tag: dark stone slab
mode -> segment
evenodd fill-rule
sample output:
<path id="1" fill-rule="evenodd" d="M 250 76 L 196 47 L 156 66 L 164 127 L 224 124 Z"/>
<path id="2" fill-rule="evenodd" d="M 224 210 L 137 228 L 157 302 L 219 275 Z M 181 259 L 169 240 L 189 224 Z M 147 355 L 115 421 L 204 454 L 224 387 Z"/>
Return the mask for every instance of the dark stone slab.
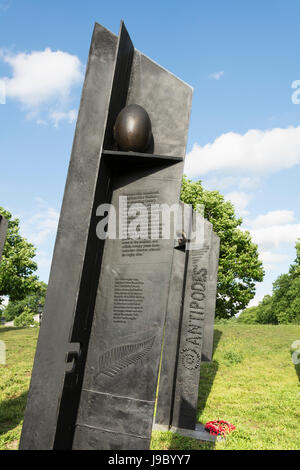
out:
<path id="1" fill-rule="evenodd" d="M 153 405 L 153 401 L 142 400 L 99 392 L 94 391 L 90 391 L 83 389 L 82 394 L 82 401 L 87 405 L 80 408 L 77 420 L 77 427 L 88 426 L 97 429 L 101 425 L 100 429 L 109 430 L 109 432 L 116 434 L 138 436 L 143 439 L 149 439 L 149 434 L 151 431 L 147 417 L 152 411 Z M 139 419 L 133 421 L 131 416 L 139 416 Z M 101 414 L 101 420 L 98 419 Z"/>
<path id="2" fill-rule="evenodd" d="M 196 228 L 194 212 L 193 223 L 193 231 L 198 230 L 200 239 L 189 244 L 184 251 L 174 253 L 172 272 L 173 278 L 170 289 L 170 293 L 165 330 L 164 343 L 161 365 L 159 387 L 156 410 L 155 429 L 166 430 L 172 427 L 186 427 L 191 430 L 195 430 L 200 371 L 201 354 L 204 338 L 204 332 L 207 310 L 207 306 L 212 303 L 208 297 L 213 294 L 215 300 L 215 292 L 209 291 L 209 286 L 212 257 L 212 249 L 211 242 L 215 237 L 212 231 L 212 225 L 198 215 L 201 225 Z M 195 314 L 190 307 L 192 302 L 198 303 L 191 299 L 193 287 L 197 287 L 193 269 L 198 266 L 199 270 L 205 271 L 205 283 L 200 284 L 205 288 L 205 296 L 198 302 L 199 312 L 195 307 Z M 187 363 L 189 358 L 192 362 L 190 367 L 188 363 L 182 364 L 186 359 Z M 194 365 L 192 359 L 196 357 Z M 189 232 L 188 239 L 192 236 Z"/>
<path id="3" fill-rule="evenodd" d="M 1 259 L 5 242 L 6 238 L 7 231 L 8 227 L 8 220 L 7 220 L 2 216 L 0 214 L 0 262 L 1 260 Z"/>
<path id="4" fill-rule="evenodd" d="M 151 119 L 154 143 L 153 152 L 158 155 L 164 155 L 182 157 L 185 155 L 187 139 L 187 132 L 189 120 L 192 96 L 192 88 L 183 82 L 178 78 L 164 69 L 140 52 L 135 50 L 132 66 L 132 71 L 128 93 L 127 104 L 133 104 L 137 103 L 146 109 Z M 179 166 L 177 172 L 181 171 Z"/>
<path id="5" fill-rule="evenodd" d="M 182 313 L 185 285 L 185 278 L 187 257 L 185 243 L 181 246 L 177 245 L 174 249 L 170 287 L 164 335 L 163 350 L 161 364 L 158 395 L 157 399 L 155 421 L 155 429 L 163 429 L 168 430 L 172 423 L 173 404 L 177 362 L 182 318 Z M 191 218 L 192 210 L 185 212 Z M 190 225 L 191 220 L 187 220 L 187 225 Z M 181 204 L 182 208 L 189 206 Z M 188 239 L 190 234 L 187 230 Z"/>
<path id="6" fill-rule="evenodd" d="M 183 428 L 195 430 L 198 399 L 201 359 L 206 308 L 210 244 L 212 228 L 211 224 L 203 219 L 204 229 L 204 241 L 199 243 L 191 242 L 188 254 L 183 311 L 182 320 L 182 326 L 180 334 L 180 343 L 178 353 L 178 360 L 176 371 L 175 389 L 173 407 L 172 426 L 178 428 Z"/>
<path id="7" fill-rule="evenodd" d="M 120 240 L 99 240 L 96 235 L 98 223 L 97 208 L 102 203 L 113 203 L 118 213 L 118 198 L 125 195 L 133 202 L 177 203 L 179 198 L 192 94 L 192 89 L 133 48 L 125 26 L 121 24 L 119 39 L 100 25 L 95 26 L 79 114 L 55 248 L 42 326 L 38 343 L 20 447 L 24 449 L 143 449 L 149 447 L 164 323 L 167 304 L 174 244 L 173 238 L 152 242 Z M 113 148 L 112 133 L 113 119 L 124 105 L 134 102 L 149 111 L 153 127 L 153 151 L 160 158 L 142 156 L 131 152 L 127 155 Z"/>
<path id="8" fill-rule="evenodd" d="M 89 390 L 88 398 L 82 393 L 73 445 L 73 449 L 92 448 L 96 449 L 109 448 L 127 449 L 132 448 L 141 449 L 148 448 L 150 441 L 163 330 L 168 298 L 174 242 L 173 237 L 169 240 L 161 240 L 150 249 L 141 244 L 134 256 L 126 256 L 130 248 L 118 240 L 106 240 L 102 268 L 97 295 L 94 318 L 82 390 Z M 126 196 L 133 202 L 147 204 L 151 200 L 159 204 L 175 204 L 179 199 L 191 99 L 191 89 L 171 74 L 135 50 L 127 104 L 136 103 L 144 107 L 150 115 L 153 128 L 153 153 L 168 156 L 169 162 L 149 157 L 145 168 L 141 168 L 135 157 L 129 154 L 130 167 L 126 173 L 126 166 L 112 166 L 112 202 L 116 208 L 119 196 Z M 111 413 L 102 407 L 95 416 L 92 424 L 86 410 L 97 393 L 113 398 L 117 404 Z M 135 313 L 117 304 L 122 282 L 131 303 L 135 303 Z M 134 351 L 127 367 L 122 367 L 123 353 L 127 361 L 126 351 Z M 131 412 L 122 414 L 124 400 L 128 401 Z M 93 425 L 93 431 L 88 434 L 82 433 L 82 428 Z M 97 443 L 94 439 L 95 434 L 105 440 Z M 126 421 L 126 425 L 116 427 L 115 422 Z M 132 284 L 135 290 L 130 293 L 127 286 Z M 113 155 L 121 160 L 122 151 Z M 108 162 L 113 153 L 106 152 Z M 128 436 L 132 436 L 133 442 L 129 445 Z M 102 370 L 103 361 L 108 369 Z M 162 105 L 160 93 L 165 97 Z M 121 356 L 121 365 L 116 358 Z M 107 364 L 108 357 L 114 360 Z M 170 116 L 176 116 L 170 123 Z M 140 304 L 138 297 L 144 297 Z M 136 403 L 144 405 L 137 408 Z M 147 414 L 144 407 L 147 402 Z M 137 430 L 137 420 L 140 424 Z"/>
<path id="9" fill-rule="evenodd" d="M 103 263 L 98 289 L 93 326 L 91 334 L 81 399 L 76 427 L 73 449 L 90 448 L 90 435 L 82 433 L 81 426 L 93 426 L 96 430 L 119 434 L 118 449 L 127 449 L 128 435 L 139 438 L 134 446 L 143 445 L 150 442 L 163 331 L 169 291 L 170 275 L 174 246 L 174 238 L 168 240 L 150 241 L 146 245 L 144 240 L 133 241 L 107 240 L 105 244 Z M 160 178 L 160 170 L 143 176 L 143 172 L 138 172 L 135 179 L 131 178 L 133 173 L 114 176 L 112 202 L 114 207 L 118 207 L 119 196 L 127 196 L 130 202 L 147 204 L 153 201 L 160 204 L 172 202 L 173 196 L 180 187 L 180 179 L 172 178 L 173 166 L 169 168 L 169 179 Z M 88 413 L 99 393 L 107 403 L 113 401 L 113 407 L 98 406 L 96 413 Z M 102 448 L 103 443 L 99 444 L 95 449 Z"/>
<path id="10" fill-rule="evenodd" d="M 204 332 L 202 348 L 202 361 L 211 361 L 213 353 L 214 324 L 215 317 L 216 301 L 217 290 L 218 270 L 219 261 L 220 241 L 219 237 L 212 231 L 211 240 L 211 244 L 209 260 L 208 277 L 207 292 L 206 309 L 204 327 Z"/>
<path id="11" fill-rule="evenodd" d="M 113 80 L 118 37 L 96 23 L 94 29 L 73 146 L 58 228 L 43 318 L 36 353 L 24 422 L 20 445 L 20 449 L 53 449 L 57 429 L 57 424 L 63 391 L 67 366 L 66 359 L 67 354 L 79 346 L 72 344 L 74 318 L 79 318 L 76 314 L 81 307 L 86 312 L 82 315 L 85 325 L 76 329 L 87 333 L 87 337 L 81 344 L 84 349 L 88 345 L 88 305 L 93 303 L 92 294 L 87 285 L 93 285 L 93 278 L 97 278 L 97 271 L 101 249 L 100 243 L 96 238 L 92 217 L 95 197 L 98 201 L 105 200 L 107 188 L 105 167 L 100 158 L 106 126 L 107 111 L 109 106 Z M 67 449 L 72 441 L 72 410 L 62 426 Z M 68 388 L 73 392 L 72 383 Z"/>
<path id="12" fill-rule="evenodd" d="M 108 430 L 101 429 L 84 426 L 78 426 L 76 432 L 77 450 L 120 450 L 120 443 L 125 450 L 145 450 L 149 449 L 149 438 L 145 438 L 129 434 L 114 433 Z"/>
<path id="13" fill-rule="evenodd" d="M 99 240 L 96 235 L 97 221 L 96 215 L 98 206 L 103 203 L 109 203 L 111 196 L 111 185 L 112 173 L 107 161 L 102 154 L 93 205 L 92 216 L 86 254 L 84 264 L 71 338 L 71 344 L 79 347 L 79 353 L 73 356 L 73 352 L 69 353 L 68 361 L 73 361 L 72 371 L 65 376 L 63 391 L 60 406 L 54 445 L 55 449 L 63 449 L 72 447 L 75 426 L 82 386 L 91 329 L 97 292 L 97 288 L 100 272 L 104 247 L 104 240 Z M 108 110 L 102 109 L 106 116 L 104 141 L 103 146 L 111 147 L 111 137 L 114 118 L 126 104 L 127 91 L 133 54 L 133 46 L 123 22 L 121 22 L 120 31 L 115 51 L 112 87 L 111 88 Z M 99 56 L 98 60 L 106 60 L 106 50 L 103 57 Z M 66 429 L 70 430 L 67 434 Z"/>

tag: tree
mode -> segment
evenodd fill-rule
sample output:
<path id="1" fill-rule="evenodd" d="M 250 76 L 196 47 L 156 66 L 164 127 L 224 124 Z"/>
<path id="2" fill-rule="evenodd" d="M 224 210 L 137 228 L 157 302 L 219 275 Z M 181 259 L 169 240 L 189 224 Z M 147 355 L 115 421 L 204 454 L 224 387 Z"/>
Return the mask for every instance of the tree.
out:
<path id="1" fill-rule="evenodd" d="M 296 243 L 295 247 L 296 249 L 296 259 L 290 266 L 288 273 L 280 275 L 273 284 L 272 307 L 273 314 L 275 315 L 279 323 L 287 324 L 290 323 L 295 323 L 300 324 L 300 238 Z"/>
<path id="2" fill-rule="evenodd" d="M 268 295 L 265 295 L 263 299 L 258 305 L 256 317 L 257 317 L 257 322 L 261 324 L 277 324 L 278 320 L 275 314 L 274 313 L 272 296 Z"/>
<path id="3" fill-rule="evenodd" d="M 254 324 L 258 323 L 257 318 L 257 314 L 258 306 L 254 306 L 252 307 L 246 308 L 239 316 L 237 320 L 239 323 L 250 324 Z"/>
<path id="4" fill-rule="evenodd" d="M 257 323 L 268 324 L 287 324 L 291 323 L 300 324 L 300 238 L 296 243 L 296 259 L 290 266 L 288 273 L 282 274 L 277 278 L 273 284 L 273 289 L 272 296 L 266 295 L 264 298 L 255 309 L 255 315 Z M 247 309 L 240 315 L 239 320 L 243 322 L 243 318 L 247 318 L 248 312 L 251 309 Z"/>
<path id="5" fill-rule="evenodd" d="M 21 315 L 16 318 L 14 322 L 14 326 L 19 327 L 25 327 L 36 326 L 39 324 L 38 323 L 34 321 L 34 319 L 33 312 L 27 307 L 25 307 L 25 308 Z"/>
<path id="6" fill-rule="evenodd" d="M 33 259 L 35 256 L 35 247 L 19 234 L 19 219 L 12 219 L 11 213 L 0 207 L 0 214 L 9 220 L 7 236 L 0 266 L 0 296 L 9 296 L 10 300 L 21 300 L 31 292 L 35 292 L 38 288 L 38 277 L 33 274 L 37 269 L 37 265 Z"/>
<path id="7" fill-rule="evenodd" d="M 39 282 L 37 287 L 37 291 L 28 295 L 22 300 L 9 301 L 7 307 L 3 310 L 3 314 L 7 322 L 13 321 L 21 315 L 25 310 L 25 309 L 29 309 L 34 315 L 39 314 L 42 309 L 44 305 L 47 286 L 44 282 Z"/>
<path id="8" fill-rule="evenodd" d="M 258 249 L 257 245 L 252 242 L 249 231 L 243 231 L 239 228 L 242 223 L 242 219 L 236 217 L 233 205 L 230 201 L 225 201 L 223 196 L 217 191 L 207 191 L 202 186 L 201 181 L 193 182 L 184 176 L 181 191 L 181 197 L 182 201 L 193 206 L 194 210 L 201 203 L 204 207 L 204 212 L 205 218 L 211 222 L 215 231 L 220 238 L 220 253 L 216 310 L 216 316 L 220 318 L 230 318 L 246 307 L 251 299 L 255 296 L 255 282 L 261 282 L 264 276 L 264 272 L 261 261 L 259 260 Z"/>

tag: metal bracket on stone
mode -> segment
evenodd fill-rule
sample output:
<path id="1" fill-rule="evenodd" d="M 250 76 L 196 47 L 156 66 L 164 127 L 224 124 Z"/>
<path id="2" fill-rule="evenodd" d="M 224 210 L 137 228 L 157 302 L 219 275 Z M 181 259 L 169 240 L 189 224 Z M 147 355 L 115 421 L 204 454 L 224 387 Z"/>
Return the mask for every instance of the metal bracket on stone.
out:
<path id="1" fill-rule="evenodd" d="M 66 373 L 70 374 L 74 372 L 76 367 L 76 363 L 81 353 L 81 347 L 80 343 L 71 343 L 69 344 L 70 350 L 67 352 L 66 357 Z"/>
<path id="2" fill-rule="evenodd" d="M 187 237 L 185 232 L 182 232 L 181 237 L 182 238 L 177 238 L 174 243 L 174 248 L 176 249 L 180 249 L 185 251 L 186 247 L 186 244 L 191 241 L 187 238 Z"/>

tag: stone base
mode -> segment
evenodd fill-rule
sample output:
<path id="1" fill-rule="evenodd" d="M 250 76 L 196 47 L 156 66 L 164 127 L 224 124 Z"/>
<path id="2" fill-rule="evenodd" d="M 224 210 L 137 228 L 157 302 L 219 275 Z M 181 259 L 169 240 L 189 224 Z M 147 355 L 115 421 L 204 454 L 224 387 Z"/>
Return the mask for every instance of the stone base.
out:
<path id="1" fill-rule="evenodd" d="M 168 426 L 167 425 L 157 424 L 154 420 L 152 429 L 156 431 L 167 432 L 170 430 Z"/>
<path id="2" fill-rule="evenodd" d="M 196 439 L 200 441 L 206 442 L 210 442 L 215 443 L 217 439 L 216 436 L 214 436 L 210 434 L 206 431 L 204 426 L 200 423 L 196 423 L 196 429 L 194 430 L 172 427 L 169 430 L 167 426 L 154 423 L 153 428 L 153 430 L 166 432 L 170 430 L 171 432 L 176 433 L 185 437 Z"/>

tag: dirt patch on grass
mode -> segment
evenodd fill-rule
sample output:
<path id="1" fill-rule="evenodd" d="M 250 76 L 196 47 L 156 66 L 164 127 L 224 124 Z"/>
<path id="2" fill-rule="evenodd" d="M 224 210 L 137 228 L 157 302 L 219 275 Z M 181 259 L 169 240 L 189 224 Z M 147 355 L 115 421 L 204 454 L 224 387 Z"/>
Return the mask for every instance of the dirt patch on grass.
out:
<path id="1" fill-rule="evenodd" d="M 6 447 L 7 450 L 17 450 L 18 448 L 19 442 L 18 438 L 17 440 L 15 440 L 7 444 Z"/>

